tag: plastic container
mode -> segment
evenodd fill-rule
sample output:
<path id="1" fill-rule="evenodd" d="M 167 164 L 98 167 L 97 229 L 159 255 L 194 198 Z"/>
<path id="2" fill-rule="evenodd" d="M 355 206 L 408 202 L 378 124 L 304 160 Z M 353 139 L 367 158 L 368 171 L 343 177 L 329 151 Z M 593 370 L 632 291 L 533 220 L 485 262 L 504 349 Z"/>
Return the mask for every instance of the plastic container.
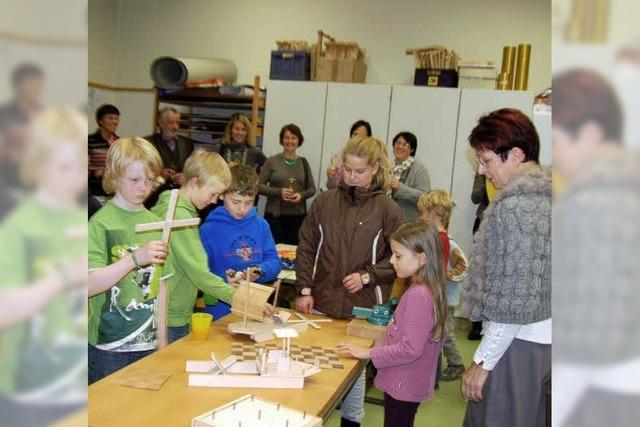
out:
<path id="1" fill-rule="evenodd" d="M 199 340 L 203 340 L 207 339 L 209 330 L 212 322 L 213 316 L 207 313 L 193 313 L 191 320 L 191 331 L 193 338 Z"/>
<path id="2" fill-rule="evenodd" d="M 310 80 L 310 54 L 305 51 L 271 51 L 270 80 L 291 80 L 306 81 Z"/>

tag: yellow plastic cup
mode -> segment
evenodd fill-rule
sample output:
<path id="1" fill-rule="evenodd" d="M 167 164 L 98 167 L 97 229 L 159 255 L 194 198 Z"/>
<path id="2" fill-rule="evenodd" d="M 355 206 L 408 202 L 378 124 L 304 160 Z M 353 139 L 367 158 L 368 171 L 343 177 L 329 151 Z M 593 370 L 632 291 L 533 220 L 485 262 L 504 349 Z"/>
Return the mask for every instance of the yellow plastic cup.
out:
<path id="1" fill-rule="evenodd" d="M 212 315 L 207 313 L 193 313 L 191 320 L 191 331 L 194 339 L 201 340 L 207 340 L 208 334 L 212 321 Z"/>

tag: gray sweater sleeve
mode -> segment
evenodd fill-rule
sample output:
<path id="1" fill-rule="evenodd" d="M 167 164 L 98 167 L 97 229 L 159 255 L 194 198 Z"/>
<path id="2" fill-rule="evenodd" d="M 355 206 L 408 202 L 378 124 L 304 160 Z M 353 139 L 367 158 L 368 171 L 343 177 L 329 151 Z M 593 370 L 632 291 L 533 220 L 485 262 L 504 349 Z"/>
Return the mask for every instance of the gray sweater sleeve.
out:
<path id="1" fill-rule="evenodd" d="M 272 158 L 268 158 L 261 169 L 260 177 L 259 190 L 259 194 L 269 197 L 277 197 L 281 194 L 281 189 L 270 185 L 269 186 L 270 176 L 273 170 Z"/>
<path id="2" fill-rule="evenodd" d="M 394 199 L 402 199 L 417 203 L 418 200 L 423 193 L 430 190 L 431 187 L 430 182 L 430 178 L 427 168 L 421 163 L 415 160 L 409 172 L 405 183 L 400 183 L 399 187 L 394 194 Z"/>

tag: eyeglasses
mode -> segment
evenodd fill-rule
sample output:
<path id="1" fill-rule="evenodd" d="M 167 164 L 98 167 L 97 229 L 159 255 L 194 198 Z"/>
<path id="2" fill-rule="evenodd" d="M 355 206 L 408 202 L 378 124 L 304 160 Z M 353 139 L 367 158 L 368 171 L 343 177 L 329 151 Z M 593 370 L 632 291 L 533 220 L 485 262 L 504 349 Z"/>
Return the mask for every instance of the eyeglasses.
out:
<path id="1" fill-rule="evenodd" d="M 495 154 L 497 155 L 488 159 L 483 159 L 479 157 L 477 159 L 478 166 L 486 167 L 491 161 L 498 158 L 502 158 L 504 160 L 507 156 L 511 149 L 510 149 L 499 152 L 499 153 Z"/>

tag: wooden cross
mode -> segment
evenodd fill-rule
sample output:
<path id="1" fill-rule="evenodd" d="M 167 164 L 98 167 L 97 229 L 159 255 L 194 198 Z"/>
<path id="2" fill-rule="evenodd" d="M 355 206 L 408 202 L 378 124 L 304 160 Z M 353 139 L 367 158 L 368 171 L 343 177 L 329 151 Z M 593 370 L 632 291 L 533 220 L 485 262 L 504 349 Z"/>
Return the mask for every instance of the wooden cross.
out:
<path id="1" fill-rule="evenodd" d="M 170 191 L 171 193 L 168 208 L 164 221 L 142 224 L 138 224 L 134 227 L 136 232 L 141 232 L 155 230 L 163 230 L 162 237 L 163 242 L 168 243 L 171 231 L 174 228 L 197 225 L 200 223 L 200 219 L 196 218 L 177 220 L 173 220 L 178 199 L 179 192 L 178 188 Z"/>

